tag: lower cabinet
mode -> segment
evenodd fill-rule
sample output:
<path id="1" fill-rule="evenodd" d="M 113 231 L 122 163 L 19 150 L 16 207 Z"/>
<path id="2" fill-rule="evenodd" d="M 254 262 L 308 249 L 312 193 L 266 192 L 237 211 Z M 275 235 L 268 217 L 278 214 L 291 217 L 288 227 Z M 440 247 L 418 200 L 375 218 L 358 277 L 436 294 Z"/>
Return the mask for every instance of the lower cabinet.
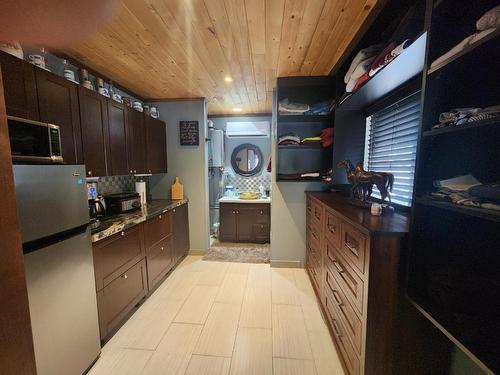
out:
<path id="1" fill-rule="evenodd" d="M 144 259 L 134 265 L 111 282 L 101 290 L 97 292 L 97 298 L 101 339 L 103 339 L 116 328 L 137 303 L 138 303 L 147 295 L 147 277 L 146 264 Z"/>
<path id="2" fill-rule="evenodd" d="M 187 203 L 173 209 L 172 212 L 173 234 L 173 253 L 174 263 L 178 262 L 182 258 L 188 254 L 190 248 L 189 231 L 188 205 Z"/>
<path id="3" fill-rule="evenodd" d="M 222 242 L 242 242 L 265 243 L 270 241 L 270 211 L 269 204 L 247 203 L 220 203 L 220 220 L 219 237 Z"/>

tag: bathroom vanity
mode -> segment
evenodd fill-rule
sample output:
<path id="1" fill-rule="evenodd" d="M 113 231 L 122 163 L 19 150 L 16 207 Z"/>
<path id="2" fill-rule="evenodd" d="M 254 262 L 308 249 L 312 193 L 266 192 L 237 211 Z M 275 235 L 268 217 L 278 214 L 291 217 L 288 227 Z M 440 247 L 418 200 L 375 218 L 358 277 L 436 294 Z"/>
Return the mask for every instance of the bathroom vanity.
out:
<path id="1" fill-rule="evenodd" d="M 268 243 L 270 240 L 270 198 L 250 200 L 245 200 L 237 198 L 232 198 L 224 197 L 219 200 L 220 208 L 220 217 L 219 240 L 222 242 L 238 242 L 261 243 Z"/>

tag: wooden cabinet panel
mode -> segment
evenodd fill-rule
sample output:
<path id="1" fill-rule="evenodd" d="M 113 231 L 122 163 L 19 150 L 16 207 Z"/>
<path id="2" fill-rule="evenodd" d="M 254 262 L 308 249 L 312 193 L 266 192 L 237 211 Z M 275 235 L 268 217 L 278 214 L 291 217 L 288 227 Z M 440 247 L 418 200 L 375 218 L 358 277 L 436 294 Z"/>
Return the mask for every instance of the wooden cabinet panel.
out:
<path id="1" fill-rule="evenodd" d="M 145 233 L 145 239 L 146 251 L 149 252 L 151 247 L 172 233 L 172 216 L 171 212 L 167 212 L 150 219 L 146 222 L 144 227 Z"/>
<path id="2" fill-rule="evenodd" d="M 100 290 L 133 265 L 143 258 L 145 254 L 144 250 L 142 225 L 138 225 L 128 230 L 96 244 L 93 248 L 95 273 L 96 277 L 96 289 Z"/>
<path id="3" fill-rule="evenodd" d="M 62 155 L 65 163 L 79 163 L 83 162 L 83 157 L 81 136 L 80 111 L 78 96 L 78 85 L 54 74 L 41 69 L 36 69 L 36 81 L 37 85 L 40 116 L 40 121 L 45 122 L 52 123 L 60 126 L 61 134 Z"/>
<path id="4" fill-rule="evenodd" d="M 230 204 L 226 205 L 224 204 L 220 204 L 220 219 L 219 238 L 221 242 L 237 242 L 237 230 L 236 209 Z"/>
<path id="5" fill-rule="evenodd" d="M 352 265 L 358 269 L 361 273 L 365 273 L 366 255 L 366 251 L 367 247 L 368 239 L 365 235 L 347 223 L 342 223 L 342 231 L 341 245 L 339 249 L 341 250 L 343 255 L 350 261 Z"/>
<path id="6" fill-rule="evenodd" d="M 326 237 L 335 247 L 340 248 L 341 231 L 340 220 L 333 213 L 328 210 L 325 210 L 325 223 L 324 232 Z"/>
<path id="7" fill-rule="evenodd" d="M 107 164 L 106 146 L 107 140 L 108 117 L 107 112 L 107 102 L 105 97 L 94 91 L 79 86 L 79 95 L 81 114 L 82 140 L 84 158 L 87 171 L 87 176 L 106 176 L 108 171 Z"/>
<path id="8" fill-rule="evenodd" d="M 237 242 L 251 242 L 253 239 L 253 225 L 255 221 L 254 216 L 255 211 L 251 208 L 247 208 L 239 206 L 240 207 L 236 207 L 237 234 Z"/>
<path id="9" fill-rule="evenodd" d="M 146 140 L 145 115 L 131 108 L 128 108 L 127 112 L 127 130 L 126 139 L 127 137 L 129 173 L 147 173 L 147 168 L 146 151 L 147 147 Z"/>
<path id="10" fill-rule="evenodd" d="M 108 128 L 109 134 L 109 141 L 108 150 L 110 175 L 125 175 L 129 173 L 127 153 L 127 141 L 126 137 L 127 117 L 127 111 L 125 106 L 110 99 L 107 100 L 108 120 L 109 124 Z"/>
<path id="11" fill-rule="evenodd" d="M 323 228 L 322 227 L 324 212 L 322 205 L 318 202 L 312 199 L 311 204 L 311 222 L 312 224 L 318 226 L 319 228 Z"/>
<path id="12" fill-rule="evenodd" d="M 8 54 L 0 50 L 0 63 L 2 72 L 4 95 L 7 114 L 13 116 L 34 120 L 40 120 L 39 113 L 35 75 L 35 67 L 31 64 Z"/>
<path id="13" fill-rule="evenodd" d="M 147 148 L 146 157 L 147 155 L 147 169 L 148 173 L 167 173 L 167 167 L 166 124 L 162 121 L 145 115 L 146 138 Z"/>
<path id="14" fill-rule="evenodd" d="M 174 262 L 176 262 L 181 258 L 187 255 L 190 249 L 189 228 L 188 204 L 184 204 L 180 206 L 173 209 L 172 212 L 173 239 L 174 245 L 173 244 L 174 252 Z"/>
<path id="15" fill-rule="evenodd" d="M 173 263 L 173 245 L 172 236 L 168 236 L 152 247 L 149 251 L 147 257 L 148 283 L 150 290 L 160 281 L 162 277 L 168 273 L 172 267 Z"/>
<path id="16" fill-rule="evenodd" d="M 101 339 L 105 338 L 123 319 L 139 301 L 147 295 L 147 281 L 146 262 L 142 260 L 123 273 L 103 289 L 97 293 L 97 298 Z"/>

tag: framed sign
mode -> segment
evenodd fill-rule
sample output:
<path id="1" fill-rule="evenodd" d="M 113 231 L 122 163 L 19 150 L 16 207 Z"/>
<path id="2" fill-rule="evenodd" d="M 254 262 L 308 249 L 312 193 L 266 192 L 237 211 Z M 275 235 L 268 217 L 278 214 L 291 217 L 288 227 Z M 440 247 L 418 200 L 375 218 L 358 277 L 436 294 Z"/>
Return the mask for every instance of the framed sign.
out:
<path id="1" fill-rule="evenodd" d="M 180 121 L 180 146 L 199 146 L 199 121 Z"/>

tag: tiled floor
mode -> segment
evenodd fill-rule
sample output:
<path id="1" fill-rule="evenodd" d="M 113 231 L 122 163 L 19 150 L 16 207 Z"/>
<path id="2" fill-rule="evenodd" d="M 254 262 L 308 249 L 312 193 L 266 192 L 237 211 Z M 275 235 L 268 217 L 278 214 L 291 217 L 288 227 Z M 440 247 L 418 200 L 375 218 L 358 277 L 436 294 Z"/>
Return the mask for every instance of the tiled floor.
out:
<path id="1" fill-rule="evenodd" d="M 89 374 L 94 375 L 235 375 L 239 374 L 270 375 L 344 375 L 342 367 L 326 326 L 322 319 L 313 289 L 304 269 L 272 268 L 267 264 L 222 263 L 202 261 L 200 257 L 188 256 L 158 289 L 104 347 L 101 356 Z"/>

